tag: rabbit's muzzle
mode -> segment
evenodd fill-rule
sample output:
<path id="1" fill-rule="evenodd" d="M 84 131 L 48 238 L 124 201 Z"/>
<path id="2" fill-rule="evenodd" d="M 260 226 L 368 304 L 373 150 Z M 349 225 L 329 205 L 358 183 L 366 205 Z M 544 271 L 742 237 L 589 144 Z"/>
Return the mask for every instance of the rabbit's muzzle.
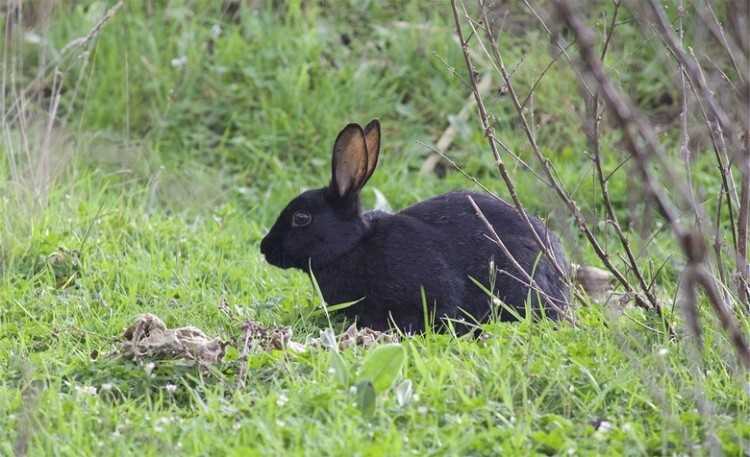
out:
<path id="1" fill-rule="evenodd" d="M 261 242 L 260 249 L 267 262 L 277 267 L 286 269 L 291 267 L 292 265 L 289 258 L 283 254 L 282 241 L 273 235 L 273 233 L 269 233 Z"/>

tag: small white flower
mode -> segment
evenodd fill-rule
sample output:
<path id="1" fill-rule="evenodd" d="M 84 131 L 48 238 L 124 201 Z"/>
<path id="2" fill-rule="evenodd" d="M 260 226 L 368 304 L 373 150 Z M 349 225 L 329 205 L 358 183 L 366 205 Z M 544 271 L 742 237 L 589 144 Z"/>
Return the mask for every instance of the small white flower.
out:
<path id="1" fill-rule="evenodd" d="M 177 389 L 177 386 L 173 384 L 167 384 L 165 387 L 166 391 L 170 393 L 174 393 Z"/>
<path id="2" fill-rule="evenodd" d="M 185 56 L 181 56 L 171 60 L 171 66 L 174 68 L 179 68 L 184 67 L 187 63 L 187 57 Z"/>
<path id="3" fill-rule="evenodd" d="M 670 351 L 666 348 L 660 348 L 657 353 L 657 355 L 661 357 L 665 357 L 669 352 Z"/>
<path id="4" fill-rule="evenodd" d="M 222 27 L 218 24 L 214 24 L 211 29 L 211 36 L 215 39 L 216 39 L 220 36 L 222 32 Z"/>
<path id="5" fill-rule="evenodd" d="M 155 363 L 154 362 L 150 362 L 145 365 L 144 364 L 144 369 L 147 375 L 151 375 L 155 367 Z"/>
<path id="6" fill-rule="evenodd" d="M 93 386 L 76 386 L 76 391 L 80 394 L 89 395 L 93 396 L 97 394 L 97 388 Z"/>
<path id="7" fill-rule="evenodd" d="M 276 401 L 277 406 L 282 407 L 288 402 L 288 398 L 286 395 L 282 394 L 280 394 Z"/>
<path id="8" fill-rule="evenodd" d="M 155 421 L 157 425 L 166 425 L 175 422 L 175 418 L 170 416 L 164 416 L 166 417 L 161 417 L 159 418 Z"/>
<path id="9" fill-rule="evenodd" d="M 42 40 L 41 36 L 33 32 L 26 32 L 24 35 L 24 40 L 29 43 L 32 44 L 39 44 L 43 41 Z"/>
<path id="10" fill-rule="evenodd" d="M 609 432 L 612 428 L 612 424 L 610 422 L 606 421 L 601 421 L 598 427 L 598 431 L 602 432 L 603 433 Z"/>

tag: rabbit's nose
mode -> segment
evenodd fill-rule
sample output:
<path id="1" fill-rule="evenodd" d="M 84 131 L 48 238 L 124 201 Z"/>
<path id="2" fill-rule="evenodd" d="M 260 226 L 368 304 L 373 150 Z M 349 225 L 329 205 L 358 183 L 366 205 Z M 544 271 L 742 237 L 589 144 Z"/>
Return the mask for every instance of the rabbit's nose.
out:
<path id="1" fill-rule="evenodd" d="M 278 244 L 270 232 L 262 240 L 260 246 L 260 251 L 268 262 L 272 262 L 273 258 L 276 257 L 277 252 L 279 249 Z"/>
<path id="2" fill-rule="evenodd" d="M 260 244 L 260 250 L 262 254 L 266 257 L 268 256 L 270 248 L 270 243 L 268 235 L 266 235 L 262 240 Z"/>

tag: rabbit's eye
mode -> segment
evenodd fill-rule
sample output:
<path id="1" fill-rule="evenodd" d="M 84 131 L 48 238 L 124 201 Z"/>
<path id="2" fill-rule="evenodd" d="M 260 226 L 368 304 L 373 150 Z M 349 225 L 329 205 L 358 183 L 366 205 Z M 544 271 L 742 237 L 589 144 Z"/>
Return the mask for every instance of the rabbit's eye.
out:
<path id="1" fill-rule="evenodd" d="M 292 223 L 292 227 L 302 227 L 306 226 L 310 224 L 312 220 L 312 216 L 308 213 L 303 211 L 298 211 L 293 214 Z"/>

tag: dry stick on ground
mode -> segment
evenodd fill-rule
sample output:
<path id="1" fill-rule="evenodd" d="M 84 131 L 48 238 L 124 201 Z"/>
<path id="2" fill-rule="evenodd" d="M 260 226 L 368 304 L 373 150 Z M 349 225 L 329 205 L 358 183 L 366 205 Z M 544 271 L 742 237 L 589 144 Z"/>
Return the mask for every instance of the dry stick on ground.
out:
<path id="1" fill-rule="evenodd" d="M 608 181 L 605 177 L 602 166 L 599 136 L 599 127 L 601 119 L 599 111 L 599 92 L 595 91 L 590 105 L 586 103 L 590 110 L 588 121 L 584 126 L 589 144 L 592 151 L 593 159 L 599 184 L 602 194 L 602 198 L 611 224 L 614 229 L 627 258 L 627 263 L 637 279 L 641 289 L 653 307 L 659 307 L 658 302 L 651 289 L 647 284 L 634 256 L 628 239 L 622 229 L 611 201 L 608 189 Z M 614 1 L 615 6 L 609 26 L 606 32 L 606 38 L 600 56 L 603 62 L 613 35 L 620 6 L 620 1 Z"/>
<path id="2" fill-rule="evenodd" d="M 457 134 L 457 129 L 454 124 L 450 124 L 446 130 L 441 135 L 436 144 L 436 148 L 440 153 L 433 152 L 428 157 L 423 164 L 420 170 L 420 174 L 428 174 L 433 172 L 442 159 L 441 154 L 446 152 L 451 145 Z M 455 118 L 460 121 L 465 121 L 468 117 L 471 110 L 474 106 L 476 102 L 472 94 L 467 100 L 462 108 Z M 490 90 L 492 82 L 492 76 L 490 72 L 482 77 L 477 86 L 479 93 L 484 95 Z"/>
<path id="3" fill-rule="evenodd" d="M 582 60 L 585 67 L 598 83 L 601 93 L 611 110 L 624 135 L 625 140 L 643 180 L 646 191 L 654 201 L 669 224 L 687 259 L 699 259 L 701 263 L 706 256 L 695 254 L 700 250 L 694 246 L 704 244 L 703 234 L 686 231 L 679 223 L 677 214 L 663 190 L 654 179 L 649 168 L 649 160 L 663 153 L 655 141 L 655 135 L 648 124 L 638 119 L 639 114 L 632 105 L 614 86 L 605 73 L 602 64 L 595 52 L 593 33 L 578 15 L 574 14 L 568 0 L 555 0 L 555 4 L 562 20 L 576 36 Z M 720 320 L 722 327 L 729 335 L 739 359 L 746 369 L 750 369 L 750 351 L 734 316 L 728 312 L 728 308 L 724 303 L 712 277 L 702 267 L 697 279 L 706 292 L 709 301 Z M 672 181 L 671 185 L 679 187 L 679 183 Z"/>
<path id="4" fill-rule="evenodd" d="M 634 296 L 637 304 L 642 307 L 654 309 L 662 319 L 666 328 L 672 333 L 671 329 L 657 301 L 648 294 L 645 301 L 625 277 L 610 260 L 609 256 L 600 245 L 590 229 L 577 205 L 562 187 L 552 169 L 550 162 L 540 150 L 521 106 L 519 98 L 515 90 L 509 74 L 497 47 L 495 38 L 490 27 L 486 26 L 489 21 L 484 3 L 480 0 L 480 9 L 482 13 L 485 30 L 492 51 L 490 55 L 501 74 L 506 85 L 518 117 L 534 154 L 545 172 L 545 176 L 575 219 L 578 226 L 608 270 L 612 273 L 620 284 L 624 287 L 626 291 Z"/>
<path id="5" fill-rule="evenodd" d="M 469 52 L 468 42 L 465 40 L 461 26 L 455 0 L 451 0 L 451 4 L 458 38 L 460 42 L 472 89 L 476 102 L 482 128 L 491 150 L 500 174 L 511 196 L 517 210 L 531 231 L 535 242 L 539 248 L 550 261 L 554 268 L 564 279 L 565 283 L 570 283 L 567 271 L 560 264 L 552 251 L 542 240 L 539 234 L 534 227 L 517 194 L 514 183 L 508 173 L 503 160 L 497 148 L 494 132 L 489 120 L 488 115 L 482 97 L 479 93 L 476 78 L 476 73 Z"/>

